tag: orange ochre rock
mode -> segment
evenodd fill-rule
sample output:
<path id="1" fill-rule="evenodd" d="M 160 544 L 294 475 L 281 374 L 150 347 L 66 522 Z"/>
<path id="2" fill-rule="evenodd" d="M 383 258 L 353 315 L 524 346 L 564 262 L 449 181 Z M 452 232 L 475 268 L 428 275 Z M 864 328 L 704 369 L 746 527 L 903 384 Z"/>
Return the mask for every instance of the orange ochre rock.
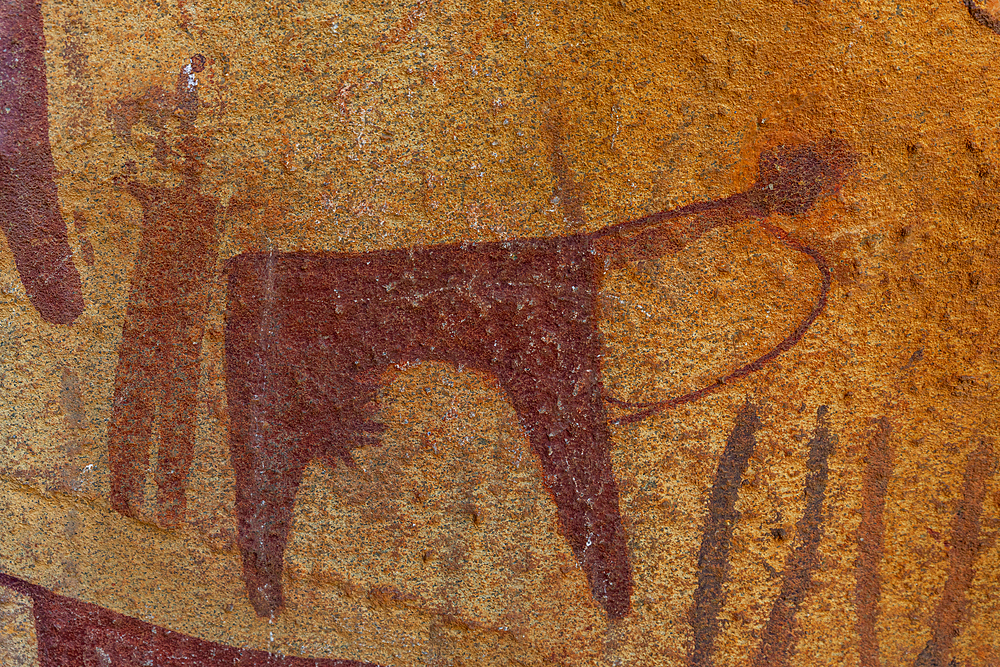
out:
<path id="1" fill-rule="evenodd" d="M 161 0 L 157 2 L 4 0 L 0 9 L 0 272 L 0 664 L 15 667 L 415 667 L 420 666 L 983 667 L 1000 664 L 1000 451 L 997 441 L 1000 283 L 1000 4 L 995 0 L 707 3 L 300 0 Z"/>

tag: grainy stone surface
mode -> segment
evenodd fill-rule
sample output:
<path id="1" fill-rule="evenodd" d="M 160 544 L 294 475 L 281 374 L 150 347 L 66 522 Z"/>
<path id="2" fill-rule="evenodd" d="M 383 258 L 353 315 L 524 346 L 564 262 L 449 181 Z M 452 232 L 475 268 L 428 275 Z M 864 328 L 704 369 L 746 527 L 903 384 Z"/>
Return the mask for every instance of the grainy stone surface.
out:
<path id="1" fill-rule="evenodd" d="M 37 639 L 34 627 L 33 606 L 31 598 L 10 588 L 0 587 L 0 662 L 10 667 L 38 667 Z"/>
<path id="2" fill-rule="evenodd" d="M 635 3 L 262 0 L 219 1 L 8 0 L 0 11 L 0 219 L 7 243 L 0 243 L 0 587 L 0 623 L 17 628 L 0 647 L 27 665 L 349 665 L 718 665 L 1000 665 L 1000 480 L 997 423 L 1000 178 L 1000 8 L 995 1 Z"/>

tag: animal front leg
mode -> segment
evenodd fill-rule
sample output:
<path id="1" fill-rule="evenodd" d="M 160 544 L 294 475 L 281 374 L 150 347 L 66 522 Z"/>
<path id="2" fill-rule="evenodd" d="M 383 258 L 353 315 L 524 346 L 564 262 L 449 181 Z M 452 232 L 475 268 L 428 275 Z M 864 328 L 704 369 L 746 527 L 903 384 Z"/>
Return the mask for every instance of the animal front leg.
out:
<path id="1" fill-rule="evenodd" d="M 610 437 L 595 370 L 562 374 L 556 370 L 541 374 L 535 372 L 513 375 L 503 382 L 543 468 L 544 480 L 556 504 L 562 531 L 587 577 L 593 597 L 614 620 L 628 615 L 633 584 L 630 558 L 620 515 L 618 490 L 614 477 L 609 453 Z"/>
<path id="2" fill-rule="evenodd" d="M 309 458 L 298 443 L 280 446 L 262 438 L 255 447 L 247 447 L 247 443 L 231 442 L 236 479 L 236 511 L 238 522 L 238 542 L 242 557 L 248 597 L 257 614 L 262 617 L 271 616 L 284 606 L 282 579 L 284 554 L 290 534 L 295 496 Z"/>

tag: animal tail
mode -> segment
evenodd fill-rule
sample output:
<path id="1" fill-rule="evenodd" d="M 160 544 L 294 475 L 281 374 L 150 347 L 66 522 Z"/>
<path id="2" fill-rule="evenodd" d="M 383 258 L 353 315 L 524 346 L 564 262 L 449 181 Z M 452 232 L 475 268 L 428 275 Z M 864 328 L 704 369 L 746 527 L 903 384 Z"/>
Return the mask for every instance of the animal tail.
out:
<path id="1" fill-rule="evenodd" d="M 623 425 L 638 422 L 659 412 L 698 400 L 717 391 L 727 385 L 760 370 L 782 353 L 790 349 L 800 341 L 814 322 L 825 309 L 832 280 L 831 270 L 826 260 L 818 250 L 810 247 L 784 230 L 765 221 L 760 221 L 761 226 L 774 237 L 792 249 L 807 255 L 815 264 L 821 275 L 821 282 L 819 294 L 810 312 L 791 333 L 765 354 L 733 371 L 709 385 L 673 398 L 652 402 L 628 402 L 606 395 L 604 399 L 620 407 L 637 411 L 611 420 L 613 425 Z"/>

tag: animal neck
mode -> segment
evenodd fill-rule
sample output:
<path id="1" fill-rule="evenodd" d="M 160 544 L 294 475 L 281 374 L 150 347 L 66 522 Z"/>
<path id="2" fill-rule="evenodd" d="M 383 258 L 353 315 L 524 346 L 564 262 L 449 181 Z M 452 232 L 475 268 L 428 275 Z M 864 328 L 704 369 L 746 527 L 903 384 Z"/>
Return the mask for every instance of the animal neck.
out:
<path id="1" fill-rule="evenodd" d="M 749 192 L 741 192 L 716 200 L 694 202 L 679 208 L 650 214 L 644 217 L 624 222 L 601 229 L 589 235 L 593 247 L 602 254 L 634 260 L 650 259 L 679 251 L 712 229 L 732 225 L 748 219 L 759 219 L 766 216 L 766 211 Z"/>

